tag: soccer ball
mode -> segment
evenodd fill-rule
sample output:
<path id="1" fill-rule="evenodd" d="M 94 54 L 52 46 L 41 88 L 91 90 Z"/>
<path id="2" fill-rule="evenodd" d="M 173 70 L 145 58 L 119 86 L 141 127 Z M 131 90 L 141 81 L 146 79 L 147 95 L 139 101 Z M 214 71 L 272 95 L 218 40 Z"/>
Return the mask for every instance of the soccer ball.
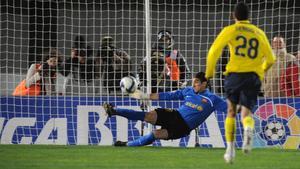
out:
<path id="1" fill-rule="evenodd" d="M 131 76 L 125 76 L 127 77 L 123 77 L 120 82 L 121 91 L 124 93 L 132 93 L 136 91 L 138 86 L 138 82 L 137 82 L 136 78 L 135 78 Z"/>
<path id="2" fill-rule="evenodd" d="M 270 140 L 275 141 L 279 140 L 284 137 L 285 133 L 285 130 L 283 124 L 277 121 L 276 122 L 272 121 L 274 122 L 269 122 L 265 127 L 265 128 L 264 132 L 266 137 Z"/>

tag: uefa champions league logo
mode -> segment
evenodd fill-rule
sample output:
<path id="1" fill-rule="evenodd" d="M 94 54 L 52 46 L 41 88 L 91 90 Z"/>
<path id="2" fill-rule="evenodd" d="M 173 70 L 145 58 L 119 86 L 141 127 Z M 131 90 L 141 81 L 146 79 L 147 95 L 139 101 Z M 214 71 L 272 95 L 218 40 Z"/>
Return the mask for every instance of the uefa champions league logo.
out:
<path id="1" fill-rule="evenodd" d="M 278 146 L 289 149 L 300 149 L 300 110 L 298 111 L 294 108 L 286 104 L 275 104 L 272 102 L 267 102 L 259 107 L 255 112 L 254 116 L 256 123 L 256 127 L 255 146 L 261 147 L 262 146 Z"/>

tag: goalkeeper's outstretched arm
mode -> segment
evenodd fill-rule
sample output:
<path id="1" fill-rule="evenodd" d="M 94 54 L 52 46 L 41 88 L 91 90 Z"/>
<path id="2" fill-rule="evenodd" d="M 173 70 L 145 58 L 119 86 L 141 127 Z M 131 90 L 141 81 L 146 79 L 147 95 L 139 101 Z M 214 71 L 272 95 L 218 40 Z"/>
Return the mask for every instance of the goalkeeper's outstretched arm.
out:
<path id="1" fill-rule="evenodd" d="M 137 90 L 133 93 L 129 94 L 129 96 L 136 99 L 147 100 L 184 100 L 184 95 L 185 95 L 183 91 L 186 89 L 180 89 L 175 91 L 169 92 L 165 92 L 155 93 L 147 94 L 141 91 L 142 90 Z"/>
<path id="2" fill-rule="evenodd" d="M 137 90 L 133 93 L 129 94 L 129 96 L 136 99 L 145 100 L 158 100 L 159 98 L 159 94 L 157 93 L 153 93 L 149 94 L 145 93 L 140 90 Z"/>

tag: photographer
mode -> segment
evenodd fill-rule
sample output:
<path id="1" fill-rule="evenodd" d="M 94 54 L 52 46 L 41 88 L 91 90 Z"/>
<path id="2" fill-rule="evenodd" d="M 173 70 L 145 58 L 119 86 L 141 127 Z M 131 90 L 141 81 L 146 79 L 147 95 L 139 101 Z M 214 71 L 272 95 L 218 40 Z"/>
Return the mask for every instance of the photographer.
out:
<path id="1" fill-rule="evenodd" d="M 92 55 L 93 51 L 90 47 L 86 45 L 84 38 L 81 36 L 76 36 L 73 46 L 71 50 L 71 57 L 66 59 L 65 59 L 64 63 L 60 65 L 60 71 L 63 76 L 67 77 L 65 80 L 64 84 L 65 92 L 66 95 L 78 95 L 82 94 L 87 95 L 91 95 L 95 94 L 94 82 L 95 76 L 95 63 L 93 59 L 88 57 Z"/>
<path id="2" fill-rule="evenodd" d="M 25 87 L 28 88 L 33 85 L 38 85 L 41 87 L 40 90 L 40 95 L 52 95 L 56 94 L 55 90 L 56 80 L 56 69 L 58 64 L 61 60 L 61 55 L 58 50 L 57 50 L 53 48 L 44 53 L 44 59 L 42 63 L 40 63 L 32 64 L 28 70 L 27 73 L 25 81 Z"/>
<path id="3" fill-rule="evenodd" d="M 118 88 L 115 86 L 119 86 L 121 78 L 130 74 L 130 57 L 124 50 L 120 49 L 116 49 L 114 45 L 114 41 L 112 37 L 111 36 L 107 36 L 102 39 L 100 51 L 98 52 L 98 56 L 100 60 L 101 64 L 101 70 L 103 79 L 104 86 L 106 86 L 109 92 L 113 91 Z"/>
<path id="4" fill-rule="evenodd" d="M 161 91 L 165 87 L 163 86 L 158 86 L 162 83 L 165 76 L 165 70 L 166 68 L 164 56 L 161 52 L 153 51 L 152 50 L 151 57 L 151 91 L 154 93 Z M 146 58 L 144 58 L 141 64 L 138 69 L 138 75 L 140 80 L 143 81 L 143 85 L 146 86 L 147 84 L 146 76 L 147 72 L 146 68 L 147 66 Z"/>
<path id="5" fill-rule="evenodd" d="M 166 30 L 160 30 L 157 35 L 157 41 L 152 45 L 151 58 L 151 80 L 152 92 L 159 92 L 176 90 L 185 87 L 187 84 L 187 82 L 190 78 L 190 71 L 188 66 L 184 57 L 179 50 L 174 47 L 175 43 L 173 36 L 170 31 Z M 145 58 L 140 67 L 139 76 L 140 80 L 144 82 L 144 85 L 146 85 L 146 60 Z"/>

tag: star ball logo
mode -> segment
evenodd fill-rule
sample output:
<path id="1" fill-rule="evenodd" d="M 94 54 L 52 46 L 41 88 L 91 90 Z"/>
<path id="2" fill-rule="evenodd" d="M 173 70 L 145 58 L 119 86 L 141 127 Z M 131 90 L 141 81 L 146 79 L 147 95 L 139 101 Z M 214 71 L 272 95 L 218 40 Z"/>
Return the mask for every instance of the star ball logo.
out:
<path id="1" fill-rule="evenodd" d="M 268 102 L 258 107 L 254 114 L 255 121 L 257 125 L 255 129 L 256 130 L 255 141 L 254 145 L 259 147 L 264 146 L 277 146 L 282 147 L 288 149 L 300 149 L 300 111 L 286 104 L 275 104 L 272 102 Z"/>

